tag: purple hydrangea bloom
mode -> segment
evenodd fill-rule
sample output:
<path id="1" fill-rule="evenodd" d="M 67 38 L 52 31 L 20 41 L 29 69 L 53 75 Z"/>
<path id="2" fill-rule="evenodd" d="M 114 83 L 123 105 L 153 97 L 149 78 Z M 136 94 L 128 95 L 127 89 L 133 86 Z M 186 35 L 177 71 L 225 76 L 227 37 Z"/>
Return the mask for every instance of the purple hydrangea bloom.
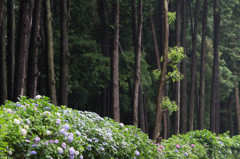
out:
<path id="1" fill-rule="evenodd" d="M 36 147 L 37 145 L 38 144 L 33 144 L 32 147 Z"/>
<path id="2" fill-rule="evenodd" d="M 79 158 L 82 159 L 83 159 L 83 158 L 82 154 Z"/>
<path id="3" fill-rule="evenodd" d="M 61 120 L 60 119 L 56 119 L 56 123 L 57 125 L 61 124 Z"/>
<path id="4" fill-rule="evenodd" d="M 30 143 L 30 140 L 26 139 L 25 142 Z"/>
<path id="5" fill-rule="evenodd" d="M 40 140 L 40 138 L 39 137 L 35 137 L 35 143 L 39 142 Z"/>
<path id="6" fill-rule="evenodd" d="M 73 137 L 71 136 L 68 137 L 68 142 L 71 143 L 73 141 Z"/>
<path id="7" fill-rule="evenodd" d="M 47 110 L 51 110 L 51 108 L 49 107 L 43 107 Z"/>
<path id="8" fill-rule="evenodd" d="M 62 146 L 65 150 L 66 148 L 66 143 L 64 142 L 63 141 Z"/>
<path id="9" fill-rule="evenodd" d="M 54 144 L 58 144 L 59 142 L 59 140 L 57 138 L 54 142 L 56 143 Z"/>
<path id="10" fill-rule="evenodd" d="M 71 127 L 67 124 L 66 123 L 63 127 L 64 129 L 69 130 L 70 128 Z"/>
<path id="11" fill-rule="evenodd" d="M 26 123 L 29 125 L 30 124 L 30 120 L 28 119 L 26 119 Z"/>
<path id="12" fill-rule="evenodd" d="M 75 133 L 79 136 L 82 134 L 77 130 Z"/>
<path id="13" fill-rule="evenodd" d="M 72 146 L 70 149 L 69 147 L 69 151 L 70 155 L 74 155 L 75 154 L 75 150 Z"/>
<path id="14" fill-rule="evenodd" d="M 65 130 L 66 129 L 60 129 L 59 133 L 62 134 L 64 134 Z"/>
<path id="15" fill-rule="evenodd" d="M 73 133 L 69 133 L 69 136 L 74 137 L 74 134 Z"/>
<path id="16" fill-rule="evenodd" d="M 35 151 L 31 151 L 31 155 L 34 155 L 38 153 Z"/>
<path id="17" fill-rule="evenodd" d="M 141 155 L 140 154 L 140 153 L 137 149 L 135 152 L 136 157 L 137 156 Z"/>
<path id="18" fill-rule="evenodd" d="M 193 144 L 191 144 L 192 149 L 194 147 L 196 146 Z"/>
<path id="19" fill-rule="evenodd" d="M 180 145 L 178 144 L 177 143 L 176 148 L 180 148 Z"/>
<path id="20" fill-rule="evenodd" d="M 178 151 L 176 148 L 175 152 L 177 153 Z"/>
<path id="21" fill-rule="evenodd" d="M 59 154 L 63 154 L 63 149 L 60 147 L 57 148 Z"/>
<path id="22" fill-rule="evenodd" d="M 49 140 L 50 143 L 54 143 L 54 141 L 53 140 Z"/>
<path id="23" fill-rule="evenodd" d="M 187 156 L 188 156 L 188 153 L 185 152 L 184 155 Z"/>

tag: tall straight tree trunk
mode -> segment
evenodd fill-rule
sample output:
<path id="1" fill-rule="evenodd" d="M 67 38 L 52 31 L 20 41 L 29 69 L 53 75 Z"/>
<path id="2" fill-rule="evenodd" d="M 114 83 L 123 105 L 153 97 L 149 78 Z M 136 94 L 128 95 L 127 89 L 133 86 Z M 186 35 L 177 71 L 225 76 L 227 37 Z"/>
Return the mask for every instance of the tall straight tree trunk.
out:
<path id="1" fill-rule="evenodd" d="M 15 22 L 14 5 L 14 0 L 8 0 L 7 3 L 7 67 L 8 73 L 7 77 L 8 81 L 7 85 L 8 89 L 8 99 L 11 100 L 13 99 L 13 91 L 14 81 L 15 63 Z"/>
<path id="2" fill-rule="evenodd" d="M 68 33 L 70 21 L 70 0 L 62 0 L 61 7 L 61 40 L 60 49 L 61 47 L 60 54 L 61 55 L 60 62 L 60 85 L 59 104 L 62 105 L 67 105 L 68 103 L 68 82 L 69 78 L 68 74 L 69 58 L 70 54 L 68 46 Z"/>
<path id="3" fill-rule="evenodd" d="M 120 5 L 118 1 L 117 2 L 113 1 L 113 8 L 115 9 L 114 18 L 114 27 L 115 25 L 114 32 L 113 46 L 113 50 L 112 63 L 113 61 L 112 68 L 112 83 L 113 81 L 112 88 L 112 99 L 113 105 L 112 103 L 113 109 L 113 117 L 115 121 L 120 122 L 120 116 L 119 99 L 119 26 L 120 14 L 119 16 L 120 9 Z"/>
<path id="4" fill-rule="evenodd" d="M 192 37 L 192 58 L 191 75 L 191 83 L 190 100 L 189 117 L 189 129 L 190 131 L 193 130 L 194 111 L 194 107 L 195 93 L 195 83 L 197 67 L 196 61 L 197 62 L 196 58 L 197 46 L 197 41 L 198 23 L 198 16 L 199 4 L 199 0 L 196 0 L 195 8 L 194 25 L 194 31 Z M 189 9 L 191 9 L 190 7 Z"/>
<path id="5" fill-rule="evenodd" d="M 228 126 L 229 124 L 228 130 L 230 131 L 230 135 L 232 138 L 233 134 L 233 129 L 232 120 L 233 122 L 232 117 L 232 97 L 233 95 L 232 92 L 228 98 L 228 105 L 227 103 L 228 111 Z"/>
<path id="6" fill-rule="evenodd" d="M 155 140 L 157 140 L 157 138 L 160 134 L 161 125 L 162 115 L 162 103 L 164 95 L 164 91 L 166 80 L 167 69 L 168 57 L 168 50 L 169 36 L 169 32 L 168 15 L 168 0 L 163 0 L 164 4 L 164 26 L 165 30 L 164 43 L 164 47 L 163 58 L 161 74 L 159 82 L 158 92 L 156 108 L 156 114 L 154 127 L 153 138 Z"/>
<path id="7" fill-rule="evenodd" d="M 165 28 L 164 19 L 164 4 L 163 0 L 159 0 L 159 46 L 160 58 L 164 53 L 164 41 L 165 31 L 163 30 L 165 30 L 164 26 Z"/>
<path id="8" fill-rule="evenodd" d="M 39 74 L 38 67 L 38 50 L 41 42 L 40 39 L 41 39 L 39 34 L 40 32 L 40 27 L 41 11 L 41 7 L 42 1 L 40 0 L 36 0 L 35 2 L 35 6 L 33 16 L 33 22 L 32 31 L 30 39 L 29 54 L 28 67 L 27 86 L 27 96 L 31 98 L 33 98 L 36 96 L 37 86 L 37 82 Z"/>
<path id="9" fill-rule="evenodd" d="M 176 103 L 178 107 L 178 112 L 177 110 L 174 114 L 175 116 L 174 129 L 174 134 L 178 134 L 180 131 L 180 80 L 176 83 L 175 88 L 175 97 Z M 180 11 L 181 5 L 180 0 L 176 0 L 176 43 L 177 47 L 180 47 L 181 43 L 180 45 L 180 22 L 181 24 Z M 177 65 L 178 69 L 180 69 L 180 64 Z"/>
<path id="10" fill-rule="evenodd" d="M 205 53 L 206 55 L 206 34 L 207 28 L 206 30 L 207 22 L 207 11 L 208 1 L 206 0 L 204 0 L 203 8 L 202 21 L 202 37 L 201 54 L 201 62 L 200 79 L 200 110 L 199 114 L 200 114 L 199 128 L 200 130 L 204 129 L 204 117 L 205 97 L 205 64 L 206 58 Z"/>
<path id="11" fill-rule="evenodd" d="M 101 39 L 102 53 L 105 57 L 109 57 L 108 44 L 107 26 L 106 22 L 105 5 L 106 7 L 105 0 L 97 0 L 98 6 L 98 11 L 100 20 L 101 30 Z M 109 108 L 108 99 L 109 88 L 103 88 L 102 91 L 102 116 L 107 116 L 107 109 Z"/>
<path id="12" fill-rule="evenodd" d="M 211 102 L 210 119 L 210 129 L 211 131 L 216 133 L 217 135 L 219 132 L 219 55 L 218 51 L 219 41 L 220 23 L 220 14 L 218 4 L 218 0 L 213 0 L 213 5 L 214 23 L 214 37 L 213 41 L 214 55 L 213 67 L 212 82 Z"/>
<path id="13" fill-rule="evenodd" d="M 51 4 L 50 0 L 46 0 L 45 2 L 46 20 L 46 49 L 48 61 L 48 85 L 49 95 L 52 102 L 52 103 L 56 105 L 57 103 L 56 89 L 56 85 L 54 69 L 54 56 L 53 41 L 52 20 L 51 7 L 50 3 Z"/>
<path id="14" fill-rule="evenodd" d="M 155 30 L 154 20 L 152 15 L 150 15 L 150 20 L 152 32 L 153 37 L 154 47 L 156 58 L 157 66 L 159 70 L 161 70 L 160 59 L 160 55 L 158 45 L 156 34 L 156 28 Z"/>
<path id="15" fill-rule="evenodd" d="M 239 97 L 239 89 L 237 84 L 234 89 L 235 89 L 235 103 L 236 111 L 237 125 L 237 134 L 240 135 L 240 112 Z"/>
<path id="16" fill-rule="evenodd" d="M 7 98 L 7 74 L 6 61 L 6 57 L 5 40 L 5 20 L 4 16 L 5 10 L 5 2 L 4 0 L 0 0 L 0 76 L 0 104 L 3 104 L 4 102 Z"/>
<path id="17" fill-rule="evenodd" d="M 181 133 L 186 133 L 187 131 L 187 82 L 186 63 L 186 59 L 183 59 L 182 64 L 182 73 L 184 77 L 182 81 L 182 87 L 181 92 L 182 90 L 181 96 L 182 94 L 181 101 Z M 186 29 L 187 25 L 186 23 L 187 19 L 186 12 L 186 0 L 182 0 L 182 40 L 181 38 L 183 49 L 184 47 L 184 53 L 186 56 Z"/>
<path id="18" fill-rule="evenodd" d="M 143 132 L 146 132 L 145 120 L 146 120 L 145 118 L 144 107 L 143 95 L 144 97 L 143 93 L 143 89 L 141 83 L 139 86 L 139 103 L 138 101 L 139 105 L 139 126 Z"/>
<path id="19" fill-rule="evenodd" d="M 135 54 L 135 70 L 134 87 L 134 106 L 133 121 L 133 125 L 138 126 L 138 101 L 139 91 L 140 81 L 141 79 L 140 74 L 141 70 L 140 69 L 141 57 L 141 53 L 142 43 L 141 45 L 142 37 L 142 24 L 143 20 L 142 9 L 142 0 L 139 0 L 138 8 L 139 12 L 138 21 L 138 26 L 137 43 L 137 54 Z"/>
<path id="20" fill-rule="evenodd" d="M 18 43 L 16 43 L 16 55 L 15 59 L 16 63 L 15 67 L 14 84 L 13 100 L 16 101 L 17 99 L 20 95 L 24 95 L 25 91 L 25 86 L 27 71 L 27 65 L 28 53 L 30 36 L 32 20 L 32 13 L 34 1 L 32 0 L 21 0 L 20 3 L 20 12 L 18 30 L 18 35 L 17 39 Z"/>

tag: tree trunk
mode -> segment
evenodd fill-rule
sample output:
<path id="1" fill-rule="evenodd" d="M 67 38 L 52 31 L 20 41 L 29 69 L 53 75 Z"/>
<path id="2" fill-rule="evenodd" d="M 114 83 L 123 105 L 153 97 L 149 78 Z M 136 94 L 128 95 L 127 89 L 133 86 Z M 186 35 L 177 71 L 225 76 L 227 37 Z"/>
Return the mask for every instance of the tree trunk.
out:
<path id="1" fill-rule="evenodd" d="M 163 30 L 165 30 L 164 26 L 165 28 L 164 19 L 164 4 L 163 0 L 159 0 L 159 46 L 160 58 L 164 53 L 164 41 L 165 31 Z"/>
<path id="2" fill-rule="evenodd" d="M 213 67 L 212 82 L 211 104 L 210 117 L 210 129 L 211 131 L 216 133 L 217 135 L 219 132 L 219 57 L 218 50 L 219 40 L 220 22 L 220 15 L 218 5 L 218 0 L 213 0 L 213 4 L 214 24 L 214 37 L 213 41 L 214 55 Z"/>
<path id="3" fill-rule="evenodd" d="M 199 4 L 199 0 L 196 0 L 195 8 L 194 25 L 194 32 L 192 36 L 192 58 L 191 75 L 191 83 L 190 100 L 189 117 L 189 129 L 190 131 L 193 130 L 194 111 L 194 107 L 195 91 L 195 83 L 197 67 L 196 61 L 197 63 L 196 57 L 197 45 L 197 41 L 198 23 L 198 16 Z M 189 9 L 191 9 L 190 7 Z"/>
<path id="4" fill-rule="evenodd" d="M 238 86 L 239 85 L 235 86 L 234 90 L 235 88 L 235 102 L 236 112 L 237 126 L 237 134 L 240 135 L 240 112 L 239 97 L 239 90 Z"/>
<path id="5" fill-rule="evenodd" d="M 138 101 L 139 105 L 139 126 L 143 132 L 146 132 L 145 122 L 146 118 L 145 120 L 144 106 L 143 95 L 144 97 L 143 92 L 142 86 L 140 83 L 139 88 L 139 103 Z"/>
<path id="6" fill-rule="evenodd" d="M 142 43 L 141 45 L 142 37 L 142 24 L 143 20 L 142 9 L 142 0 L 139 0 L 138 9 L 139 7 L 139 15 L 138 20 L 139 18 L 138 25 L 137 43 L 137 54 L 135 54 L 135 70 L 134 87 L 134 104 L 133 121 L 133 125 L 138 126 L 138 97 L 140 82 L 141 79 L 140 74 L 140 69 L 141 57 L 141 53 Z"/>
<path id="7" fill-rule="evenodd" d="M 33 22 L 32 31 L 30 39 L 29 54 L 28 72 L 27 81 L 27 96 L 31 98 L 33 98 L 36 96 L 37 86 L 37 82 L 39 74 L 38 67 L 38 51 L 41 41 L 40 41 L 41 39 L 39 34 L 40 30 L 41 9 L 41 0 L 36 0 L 35 3 L 34 13 L 33 18 Z"/>
<path id="8" fill-rule="evenodd" d="M 7 98 L 7 74 L 6 61 L 6 57 L 5 40 L 5 20 L 4 16 L 5 10 L 5 2 L 4 0 L 0 0 L 0 75 L 1 73 L 0 80 L 0 104 L 3 104 L 4 102 Z"/>
<path id="9" fill-rule="evenodd" d="M 8 83 L 7 82 L 8 92 L 8 99 L 11 100 L 13 99 L 13 91 L 14 81 L 15 63 L 15 21 L 14 4 L 14 0 L 8 0 L 7 3 L 7 65 L 8 75 L 7 79 Z"/>
<path id="10" fill-rule="evenodd" d="M 168 58 L 167 53 L 168 55 L 168 51 L 169 33 L 168 15 L 168 0 L 163 0 L 164 2 L 164 24 L 165 28 L 164 45 L 163 60 L 161 74 L 159 82 L 158 92 L 156 108 L 156 114 L 154 127 L 153 138 L 155 141 L 160 134 L 161 125 L 162 113 L 162 103 L 164 95 L 164 89 L 166 81 L 167 68 Z"/>
<path id="11" fill-rule="evenodd" d="M 54 70 L 54 56 L 53 41 L 52 20 L 51 9 L 50 0 L 46 0 L 45 4 L 46 18 L 46 49 L 48 61 L 48 85 L 49 95 L 52 102 L 52 103 L 56 105 L 57 103 L 56 88 L 56 84 Z"/>
<path id="12" fill-rule="evenodd" d="M 202 27 L 202 37 L 201 54 L 201 62 L 200 79 L 200 110 L 199 114 L 200 114 L 199 128 L 200 130 L 204 129 L 204 122 L 205 114 L 204 116 L 205 98 L 205 67 L 206 55 L 205 57 L 206 51 L 206 35 L 207 27 L 206 29 L 207 23 L 207 6 L 208 1 L 206 0 L 204 0 L 203 8 Z"/>
<path id="13" fill-rule="evenodd" d="M 113 1 L 113 8 L 115 8 L 115 11 L 114 16 L 115 14 L 114 21 L 114 27 L 115 25 L 114 33 L 113 48 L 113 52 L 112 63 L 113 61 L 112 67 L 113 65 L 112 72 L 113 70 L 112 77 L 113 75 L 112 80 L 113 84 L 112 86 L 113 104 L 113 117 L 115 121 L 120 122 L 120 116 L 119 99 L 119 62 L 119 25 L 119 21 L 120 17 L 119 15 L 120 9 L 120 5 L 118 1 L 116 2 Z"/>
<path id="14" fill-rule="evenodd" d="M 182 90 L 181 96 L 182 94 L 181 101 L 181 133 L 186 133 L 187 131 L 187 82 L 186 63 L 186 59 L 183 59 L 182 64 L 182 73 L 184 77 L 182 83 Z M 184 53 L 186 56 L 186 26 L 187 28 L 186 20 L 187 16 L 186 15 L 186 0 L 182 0 L 182 40 L 182 45 L 184 49 Z"/>
<path id="15" fill-rule="evenodd" d="M 159 70 L 161 70 L 160 59 L 160 55 L 158 47 L 158 43 L 157 40 L 155 27 L 154 22 L 153 16 L 151 14 L 150 16 L 150 20 L 152 32 L 153 37 L 154 47 L 156 58 L 157 66 Z"/>
<path id="16" fill-rule="evenodd" d="M 61 40 L 60 49 L 61 47 L 60 56 L 61 54 L 60 63 L 60 85 L 59 104 L 61 105 L 68 105 L 68 80 L 69 82 L 68 72 L 69 58 L 70 54 L 68 46 L 68 33 L 70 21 L 70 0 L 62 0 L 61 9 Z"/>
<path id="17" fill-rule="evenodd" d="M 174 134 L 178 134 L 180 130 L 180 80 L 178 81 L 177 82 L 175 86 L 175 97 L 176 103 L 178 107 L 178 111 L 177 111 L 173 114 L 175 115 L 174 130 Z M 180 24 L 181 20 L 180 15 L 180 9 L 181 5 L 180 4 L 180 0 L 176 0 L 176 43 L 177 47 L 180 47 L 181 43 L 180 45 Z M 178 69 L 180 69 L 180 64 L 177 65 Z"/>
<path id="18" fill-rule="evenodd" d="M 19 18 L 18 35 L 17 39 L 18 43 L 16 43 L 16 57 L 15 59 L 16 63 L 15 67 L 14 84 L 13 100 L 17 102 L 17 98 L 21 95 L 24 95 L 25 91 L 25 86 L 27 71 L 27 67 L 28 53 L 30 36 L 32 20 L 32 13 L 34 1 L 32 0 L 21 0 L 20 3 L 20 14 Z"/>
<path id="19" fill-rule="evenodd" d="M 230 133 L 231 138 L 234 134 L 233 133 L 233 128 L 232 121 L 233 123 L 232 116 L 232 95 L 234 94 L 231 93 L 228 99 L 228 105 L 227 103 L 228 111 L 228 122 L 229 128 L 228 128 L 230 132 Z"/>

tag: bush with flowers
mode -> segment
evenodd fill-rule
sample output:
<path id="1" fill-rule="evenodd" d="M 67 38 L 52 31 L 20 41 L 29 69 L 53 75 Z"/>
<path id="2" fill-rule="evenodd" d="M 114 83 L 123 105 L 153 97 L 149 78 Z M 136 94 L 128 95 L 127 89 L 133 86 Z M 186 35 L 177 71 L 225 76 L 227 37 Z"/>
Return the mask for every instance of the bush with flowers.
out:
<path id="1" fill-rule="evenodd" d="M 173 136 L 167 140 L 162 140 L 164 141 L 160 144 L 162 148 L 160 153 L 162 158 L 198 158 L 202 159 L 209 158 L 217 159 L 224 158 L 228 159 L 233 158 L 240 158 L 240 135 L 235 136 L 231 138 L 228 134 L 228 133 L 218 135 L 214 134 L 207 130 L 195 130 L 197 131 L 192 131 L 182 135 Z"/>
<path id="2" fill-rule="evenodd" d="M 29 159 L 37 159 L 46 158 L 50 159 L 79 158 L 113 159 L 118 158 L 124 159 L 143 158 L 159 158 L 160 154 L 157 145 L 153 144 L 146 134 L 142 133 L 139 129 L 133 126 L 128 126 L 121 123 L 114 122 L 112 119 L 106 118 L 102 118 L 97 114 L 90 112 L 84 112 L 71 109 L 64 106 L 59 107 L 49 103 L 49 98 L 44 96 L 36 96 L 36 99 L 29 99 L 25 97 L 21 97 L 17 103 L 7 101 L 4 105 L 0 107 L 0 158 Z"/>

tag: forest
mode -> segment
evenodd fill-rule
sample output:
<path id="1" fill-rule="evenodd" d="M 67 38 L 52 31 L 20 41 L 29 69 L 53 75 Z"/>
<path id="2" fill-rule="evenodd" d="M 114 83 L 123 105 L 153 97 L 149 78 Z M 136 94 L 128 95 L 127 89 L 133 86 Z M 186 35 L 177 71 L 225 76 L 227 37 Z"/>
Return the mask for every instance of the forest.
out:
<path id="1" fill-rule="evenodd" d="M 239 72 L 238 65 L 240 58 L 238 43 L 240 24 L 240 0 L 228 0 L 227 3 L 221 0 L 101 0 L 0 0 L 0 104 L 7 100 L 17 101 L 20 96 L 26 96 L 33 99 L 38 94 L 50 97 L 52 103 L 56 105 L 64 105 L 74 109 L 95 112 L 101 116 L 111 118 L 118 122 L 136 126 L 155 140 L 159 137 L 166 139 L 175 134 L 184 134 L 190 131 L 207 129 L 217 134 L 229 131 L 230 135 L 240 135 Z"/>

